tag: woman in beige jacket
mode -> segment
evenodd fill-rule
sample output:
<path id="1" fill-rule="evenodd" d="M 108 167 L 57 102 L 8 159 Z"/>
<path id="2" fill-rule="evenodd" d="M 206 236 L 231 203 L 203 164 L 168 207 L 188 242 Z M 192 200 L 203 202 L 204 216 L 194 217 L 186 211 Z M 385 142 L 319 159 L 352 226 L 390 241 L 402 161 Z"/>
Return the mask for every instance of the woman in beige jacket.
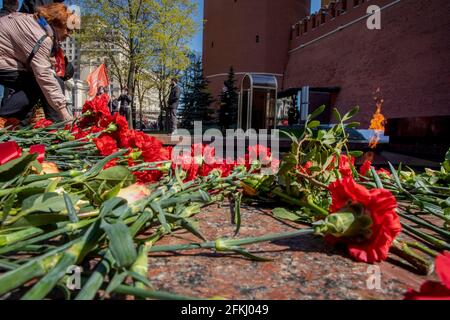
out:
<path id="1" fill-rule="evenodd" d="M 67 108 L 63 87 L 63 82 L 59 77 L 64 77 L 64 68 L 65 64 L 64 55 L 59 46 L 60 42 L 65 40 L 71 31 L 68 21 L 72 15 L 62 3 L 55 3 L 38 8 L 34 15 L 19 13 L 13 13 L 0 18 L 0 83 L 9 89 L 5 94 L 0 110 L 0 116 L 7 117 L 15 117 L 19 119 L 25 119 L 27 115 L 40 100 L 43 105 L 47 117 L 55 121 L 65 121 L 73 119 Z"/>

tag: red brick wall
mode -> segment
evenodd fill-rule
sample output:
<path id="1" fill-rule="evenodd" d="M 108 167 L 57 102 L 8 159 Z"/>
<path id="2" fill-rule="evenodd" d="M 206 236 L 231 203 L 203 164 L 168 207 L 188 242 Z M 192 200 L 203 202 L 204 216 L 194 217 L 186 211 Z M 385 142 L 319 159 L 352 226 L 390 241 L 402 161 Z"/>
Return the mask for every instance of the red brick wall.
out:
<path id="1" fill-rule="evenodd" d="M 381 12 L 381 30 L 367 30 L 366 19 L 317 42 L 291 53 L 285 73 L 283 85 L 284 89 L 308 85 L 321 87 L 338 86 L 342 89 L 337 100 L 337 106 L 344 112 L 357 104 L 362 110 L 357 118 L 367 127 L 375 106 L 371 95 L 379 86 L 385 98 L 383 113 L 389 118 L 427 116 L 450 115 L 450 0 L 403 0 L 397 4 Z M 327 16 L 325 24 L 312 29 L 310 20 L 308 32 L 297 37 L 295 32 L 290 46 L 291 50 L 365 14 L 367 5 L 376 4 L 382 6 L 394 0 L 367 0 L 357 8 L 353 8 L 353 0 L 348 0 L 348 12 L 332 20 Z"/>
<path id="2" fill-rule="evenodd" d="M 211 91 L 216 98 L 221 91 L 226 75 L 214 77 L 209 76 L 220 74 L 227 74 L 231 65 L 234 67 L 236 73 L 257 72 L 279 74 L 283 74 L 288 60 L 289 38 L 289 31 L 291 26 L 299 17 L 303 17 L 309 12 L 310 0 L 204 0 L 204 16 L 205 22 L 203 37 L 203 65 L 205 76 L 209 77 Z M 256 35 L 259 35 L 259 43 L 256 43 Z M 280 85 L 283 77 L 279 77 Z M 239 80 L 243 77 L 239 76 Z"/>

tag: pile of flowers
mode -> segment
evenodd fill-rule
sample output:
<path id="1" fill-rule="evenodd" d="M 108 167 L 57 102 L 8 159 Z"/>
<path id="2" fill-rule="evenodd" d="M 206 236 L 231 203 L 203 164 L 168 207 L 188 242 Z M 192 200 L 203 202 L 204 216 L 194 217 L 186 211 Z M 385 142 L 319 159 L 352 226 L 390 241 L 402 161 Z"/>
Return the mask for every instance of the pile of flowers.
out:
<path id="1" fill-rule="evenodd" d="M 366 160 L 357 171 L 355 163 L 360 153 L 347 150 L 348 135 L 344 129 L 354 110 L 340 118 L 340 123 L 328 130 L 313 130 L 313 114 L 308 120 L 305 131 L 299 138 L 292 136 L 293 146 L 281 161 L 273 157 L 270 149 L 262 145 L 249 146 L 243 158 L 223 159 L 211 145 L 196 144 L 185 147 L 166 147 L 156 138 L 129 128 L 126 119 L 118 114 L 111 115 L 108 109 L 108 96 L 102 95 L 84 103 L 81 118 L 69 124 L 55 124 L 45 118 L 36 122 L 32 130 L 21 130 L 10 124 L 11 131 L 0 131 L 0 208 L 4 212 L 0 225 L 0 256 L 7 258 L 0 265 L 8 271 L 0 277 L 0 295 L 22 288 L 33 279 L 39 280 L 23 295 L 24 299 L 41 299 L 46 297 L 62 278 L 64 267 L 81 262 L 96 265 L 97 270 L 76 298 L 93 299 L 103 283 L 107 284 L 107 291 L 144 297 L 168 297 L 167 293 L 160 295 L 147 285 L 148 252 L 184 250 L 198 248 L 237 253 L 253 259 L 265 260 L 246 251 L 244 245 L 311 234 L 322 236 L 328 244 L 344 244 L 350 257 L 360 262 L 378 263 L 387 259 L 390 254 L 396 254 L 425 273 L 430 273 L 432 263 L 411 248 L 433 257 L 437 256 L 436 250 L 449 250 L 448 206 L 450 155 L 440 172 L 429 170 L 422 176 L 397 170 L 376 169 Z M 238 235 L 240 225 L 240 205 L 243 195 L 275 205 L 285 202 L 286 207 L 273 209 L 274 216 L 310 225 L 293 232 L 246 238 L 206 240 L 192 219 L 202 207 L 229 198 L 235 203 L 234 221 Z M 426 283 L 419 293 L 410 290 L 408 297 L 430 296 L 431 290 L 438 290 L 439 296 L 448 297 L 448 253 L 436 259 L 437 271 L 442 283 Z M 199 243 L 158 247 L 157 241 L 180 227 L 197 236 Z M 425 220 L 426 212 L 446 222 L 440 227 Z M 421 239 L 421 243 L 410 243 L 401 238 L 407 233 Z M 70 235 L 55 247 L 47 244 L 64 234 Z M 8 258 L 23 255 L 24 262 L 17 266 Z M 420 230 L 407 221 L 422 226 Z M 112 270 L 103 268 L 106 263 Z M 32 252 L 26 251 L 34 245 Z"/>

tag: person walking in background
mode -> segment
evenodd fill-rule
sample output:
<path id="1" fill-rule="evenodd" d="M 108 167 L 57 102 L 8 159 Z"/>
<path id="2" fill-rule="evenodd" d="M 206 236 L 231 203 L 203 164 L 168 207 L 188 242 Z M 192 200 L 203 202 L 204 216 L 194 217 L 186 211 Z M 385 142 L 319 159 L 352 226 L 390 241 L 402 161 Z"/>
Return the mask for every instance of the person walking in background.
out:
<path id="1" fill-rule="evenodd" d="M 119 96 L 118 101 L 120 104 L 119 114 L 125 117 L 127 120 L 130 128 L 132 128 L 131 115 L 131 107 L 130 105 L 132 101 L 132 98 L 130 94 L 129 96 L 129 92 L 127 87 L 126 86 L 123 90 L 121 95 Z"/>
<path id="2" fill-rule="evenodd" d="M 73 13 L 69 13 L 65 5 L 59 3 L 39 7 L 34 15 L 18 13 L 12 13 L 0 19 L 0 83 L 9 89 L 3 100 L 0 110 L 0 116 L 13 117 L 24 120 L 36 104 L 41 100 L 46 116 L 54 121 L 61 121 L 72 120 L 73 117 L 67 108 L 67 103 L 64 93 L 64 82 L 71 76 L 67 71 L 66 59 L 59 44 L 66 39 L 73 30 L 68 28 L 68 21 Z"/>
<path id="3" fill-rule="evenodd" d="M 290 106 L 288 110 L 288 125 L 291 126 L 295 125 L 299 123 L 299 112 L 295 106 Z"/>
<path id="4" fill-rule="evenodd" d="M 110 101 L 109 106 L 111 114 L 113 115 L 118 112 L 119 112 L 119 102 L 115 95 L 112 95 L 112 99 Z"/>
<path id="5" fill-rule="evenodd" d="M 169 98 L 168 99 L 168 107 L 169 105 L 168 114 L 168 130 L 171 135 L 177 128 L 177 112 L 181 91 L 178 85 L 178 81 L 175 77 L 171 81 Z"/>
<path id="6" fill-rule="evenodd" d="M 96 96 L 101 96 L 99 95 L 105 94 L 105 88 L 103 86 L 99 86 L 97 91 Z"/>
<path id="7" fill-rule="evenodd" d="M 105 97 L 101 99 L 105 99 L 107 102 L 108 107 L 110 104 L 110 98 L 107 92 L 105 87 L 103 86 L 99 86 L 96 95 L 98 97 L 103 96 Z"/>

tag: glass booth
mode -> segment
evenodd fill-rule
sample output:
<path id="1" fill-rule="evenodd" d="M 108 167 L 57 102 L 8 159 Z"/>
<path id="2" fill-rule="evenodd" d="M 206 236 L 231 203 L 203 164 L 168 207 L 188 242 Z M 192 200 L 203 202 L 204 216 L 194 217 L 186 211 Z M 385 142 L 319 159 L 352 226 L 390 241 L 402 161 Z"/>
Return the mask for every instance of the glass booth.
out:
<path id="1" fill-rule="evenodd" d="M 242 81 L 241 89 L 238 112 L 238 127 L 246 131 L 251 128 L 256 130 L 261 129 L 271 129 L 276 127 L 277 103 L 276 105 L 278 84 L 276 77 L 272 75 L 256 74 L 246 74 Z"/>

